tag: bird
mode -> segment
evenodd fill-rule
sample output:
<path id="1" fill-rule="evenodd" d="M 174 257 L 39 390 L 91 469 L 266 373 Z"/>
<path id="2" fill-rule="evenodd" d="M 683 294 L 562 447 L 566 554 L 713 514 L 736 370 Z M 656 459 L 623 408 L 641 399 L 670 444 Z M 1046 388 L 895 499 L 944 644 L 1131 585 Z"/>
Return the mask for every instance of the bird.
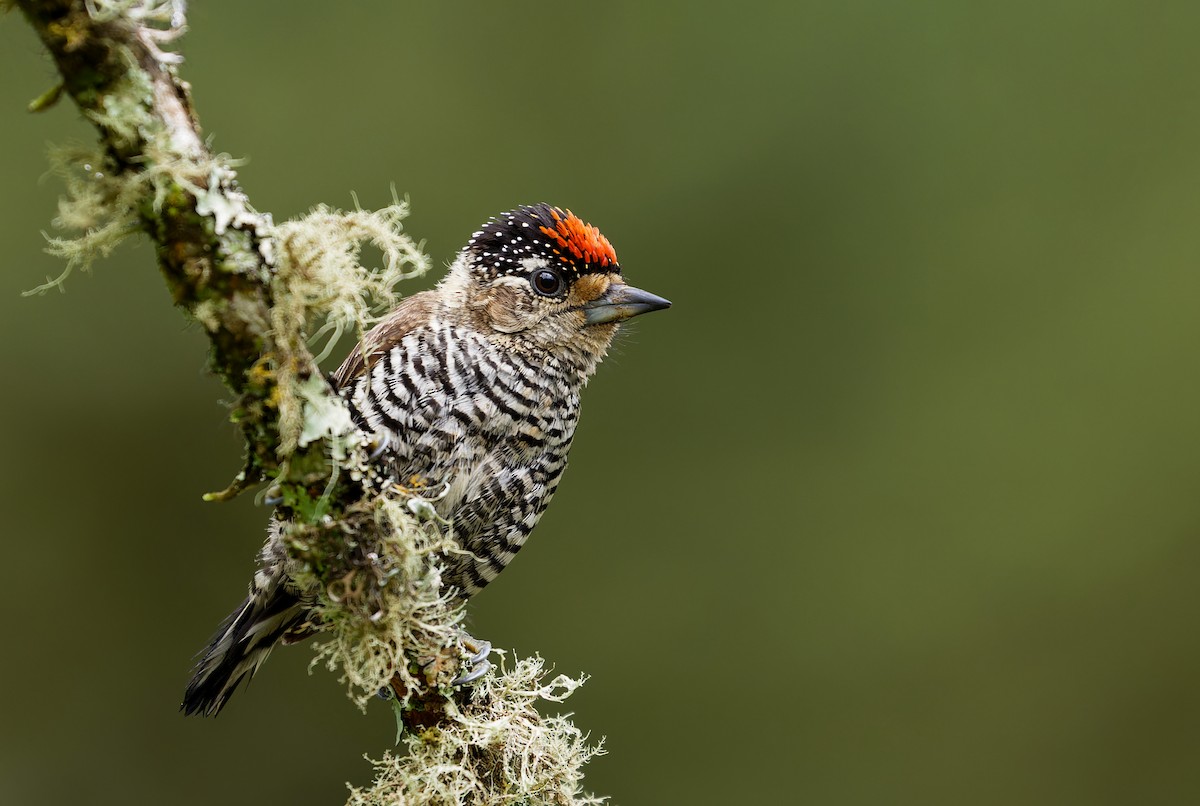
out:
<path id="1" fill-rule="evenodd" d="M 407 297 L 362 338 L 330 379 L 363 436 L 379 446 L 376 459 L 399 478 L 419 477 L 445 489 L 434 505 L 463 551 L 444 556 L 443 582 L 463 602 L 490 584 L 522 548 L 559 486 L 580 414 L 580 396 L 625 319 L 670 307 L 669 300 L 627 284 L 609 239 L 567 209 L 538 202 L 490 218 L 465 244 L 436 288 Z M 217 715 L 239 685 L 253 677 L 276 644 L 296 642 L 320 629 L 308 611 L 313 601 L 285 574 L 283 545 L 269 537 L 245 601 L 226 618 L 198 660 L 180 708 L 186 714 Z"/>

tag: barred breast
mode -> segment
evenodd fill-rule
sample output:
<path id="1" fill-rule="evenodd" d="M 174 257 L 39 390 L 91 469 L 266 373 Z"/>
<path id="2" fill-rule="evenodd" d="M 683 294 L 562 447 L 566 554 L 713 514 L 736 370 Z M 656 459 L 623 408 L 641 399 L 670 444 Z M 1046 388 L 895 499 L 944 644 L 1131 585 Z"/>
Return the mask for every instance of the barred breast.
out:
<path id="1" fill-rule="evenodd" d="M 449 489 L 436 505 L 441 515 L 451 520 L 455 539 L 475 557 L 460 555 L 447 558 L 447 582 L 469 597 L 483 588 L 511 561 L 537 523 L 560 481 L 579 414 L 579 372 L 572 372 L 552 356 L 502 351 L 482 336 L 436 318 L 409 332 L 376 358 L 369 372 L 361 375 L 344 393 L 359 428 L 389 441 L 382 458 L 400 483 L 419 475 L 433 490 Z"/>

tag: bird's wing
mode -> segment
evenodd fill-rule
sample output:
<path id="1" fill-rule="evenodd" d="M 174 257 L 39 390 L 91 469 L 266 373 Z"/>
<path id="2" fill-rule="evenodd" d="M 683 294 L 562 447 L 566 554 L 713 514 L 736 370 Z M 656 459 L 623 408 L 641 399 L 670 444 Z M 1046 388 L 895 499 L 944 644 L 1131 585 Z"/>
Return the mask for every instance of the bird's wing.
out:
<path id="1" fill-rule="evenodd" d="M 432 292 L 427 291 L 413 295 L 402 300 L 395 310 L 368 332 L 332 376 L 332 381 L 336 389 L 342 389 L 365 373 L 375 360 L 403 338 L 407 333 L 429 321 L 432 314 L 434 298 Z"/>

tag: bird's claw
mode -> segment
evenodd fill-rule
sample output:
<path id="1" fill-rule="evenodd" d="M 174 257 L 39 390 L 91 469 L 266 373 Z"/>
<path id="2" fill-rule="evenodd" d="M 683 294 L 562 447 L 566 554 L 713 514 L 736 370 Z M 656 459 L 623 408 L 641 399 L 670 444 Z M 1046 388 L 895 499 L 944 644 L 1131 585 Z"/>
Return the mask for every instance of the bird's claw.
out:
<path id="1" fill-rule="evenodd" d="M 450 686 L 455 687 L 466 685 L 474 682 L 482 677 L 493 668 L 488 658 L 492 650 L 492 644 L 487 641 L 481 641 L 465 634 L 460 641 L 461 647 L 474 653 L 462 664 L 468 669 L 465 673 L 452 680 Z"/>
<path id="2" fill-rule="evenodd" d="M 473 667 L 469 672 L 454 679 L 451 683 L 452 688 L 466 685 L 474 682 L 490 671 L 492 665 L 489 660 L 484 659 Z"/>
<path id="3" fill-rule="evenodd" d="M 368 461 L 374 461 L 380 457 L 388 448 L 390 444 L 390 437 L 385 433 L 383 434 L 377 434 L 367 446 L 371 451 L 368 456 Z"/>
<path id="4" fill-rule="evenodd" d="M 488 658 L 492 651 L 492 645 L 489 641 L 476 639 L 464 633 L 458 643 L 460 649 L 473 653 L 461 663 L 460 668 L 467 670 L 450 682 L 450 686 L 457 687 L 473 683 L 492 670 L 492 665 Z M 375 696 L 384 701 L 396 699 L 397 693 L 393 685 L 389 684 L 380 688 Z M 437 656 L 419 658 L 418 663 L 421 668 L 426 669 L 440 660 Z"/>
<path id="5" fill-rule="evenodd" d="M 468 663 L 473 667 L 481 663 L 486 661 L 492 650 L 492 645 L 488 640 L 476 642 L 478 648 L 475 654 L 468 659 Z"/>

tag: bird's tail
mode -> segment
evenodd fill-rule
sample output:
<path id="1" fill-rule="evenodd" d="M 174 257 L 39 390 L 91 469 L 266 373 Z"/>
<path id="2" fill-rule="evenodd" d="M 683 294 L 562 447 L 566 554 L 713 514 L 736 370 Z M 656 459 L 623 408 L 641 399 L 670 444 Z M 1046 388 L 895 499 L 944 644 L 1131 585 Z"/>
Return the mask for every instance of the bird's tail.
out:
<path id="1" fill-rule="evenodd" d="M 266 579 L 261 571 L 248 597 L 220 626 L 196 666 L 185 693 L 181 709 L 187 715 L 200 714 L 211 717 L 217 715 L 238 685 L 253 676 L 275 646 L 282 640 L 289 643 L 308 634 L 305 609 L 298 597 L 286 589 L 279 579 Z"/>

